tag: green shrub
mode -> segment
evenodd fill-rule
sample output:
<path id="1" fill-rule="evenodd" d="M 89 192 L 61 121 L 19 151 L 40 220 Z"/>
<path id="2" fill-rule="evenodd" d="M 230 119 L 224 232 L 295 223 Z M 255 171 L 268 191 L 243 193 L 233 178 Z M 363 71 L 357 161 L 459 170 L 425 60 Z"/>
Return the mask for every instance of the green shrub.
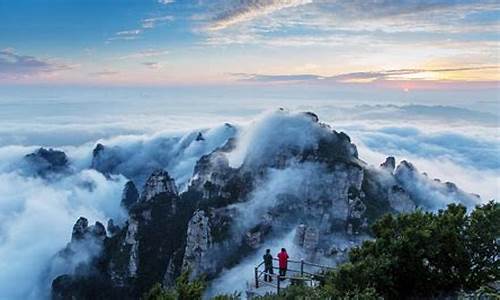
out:
<path id="1" fill-rule="evenodd" d="M 353 291 L 361 291 L 372 288 L 385 299 L 397 299 L 413 297 L 438 297 L 453 294 L 461 290 L 474 290 L 500 277 L 500 263 L 498 259 L 500 231 L 500 205 L 494 201 L 476 208 L 469 216 L 464 206 L 453 204 L 435 214 L 421 211 L 396 216 L 387 214 L 373 225 L 374 240 L 365 242 L 361 247 L 353 249 L 349 255 L 349 262 L 340 266 L 336 271 L 330 274 L 324 288 L 346 295 Z"/>
<path id="2" fill-rule="evenodd" d="M 163 288 L 160 283 L 156 283 L 143 297 L 144 300 L 194 300 L 201 299 L 206 286 L 205 281 L 202 279 L 189 280 L 190 272 L 186 271 L 181 274 L 176 280 L 175 288 L 167 289 Z"/>

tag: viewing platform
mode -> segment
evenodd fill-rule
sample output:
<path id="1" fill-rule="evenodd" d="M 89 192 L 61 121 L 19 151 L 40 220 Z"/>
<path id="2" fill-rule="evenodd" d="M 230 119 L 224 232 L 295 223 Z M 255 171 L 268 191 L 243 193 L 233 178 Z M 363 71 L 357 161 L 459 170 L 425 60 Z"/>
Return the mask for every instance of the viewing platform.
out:
<path id="1" fill-rule="evenodd" d="M 279 276 L 279 269 L 277 266 L 278 259 L 274 258 L 272 259 L 277 263 L 273 264 L 273 274 L 265 272 L 264 261 L 258 264 L 254 269 L 254 281 L 252 285 L 248 287 L 246 292 L 248 300 L 256 296 L 262 296 L 266 294 L 280 294 L 280 290 L 294 284 L 301 285 L 305 285 L 313 287 L 319 285 L 321 281 L 325 278 L 325 273 L 334 269 L 334 267 L 308 262 L 301 260 L 288 260 L 288 267 L 285 276 Z M 266 275 L 270 277 L 272 281 L 265 281 Z"/>

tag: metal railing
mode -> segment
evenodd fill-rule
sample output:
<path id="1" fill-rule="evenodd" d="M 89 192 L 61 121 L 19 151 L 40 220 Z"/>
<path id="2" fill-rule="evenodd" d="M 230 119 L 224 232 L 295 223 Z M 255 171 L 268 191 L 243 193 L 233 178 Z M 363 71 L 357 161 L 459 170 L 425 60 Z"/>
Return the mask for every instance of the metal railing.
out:
<path id="1" fill-rule="evenodd" d="M 331 270 L 335 269 L 333 267 L 307 262 L 303 260 L 298 261 L 296 260 L 288 260 L 288 266 L 293 265 L 298 265 L 297 269 L 292 268 L 288 267 L 286 271 L 289 274 L 296 274 L 293 276 L 281 276 L 277 274 L 269 273 L 264 270 L 260 269 L 264 265 L 264 261 L 263 261 L 255 267 L 254 273 L 255 279 L 255 288 L 258 289 L 261 284 L 270 286 L 275 287 L 278 295 L 279 295 L 281 287 L 281 281 L 288 279 L 292 281 L 310 282 L 310 286 L 317 282 L 319 277 L 320 279 L 324 278 L 324 274 L 322 272 Z M 266 275 L 267 276 L 272 279 L 276 279 L 276 284 L 261 279 L 263 276 L 265 280 Z M 273 270 L 279 270 L 279 268 L 273 265 Z M 273 258 L 274 261 L 278 261 L 279 259 Z"/>

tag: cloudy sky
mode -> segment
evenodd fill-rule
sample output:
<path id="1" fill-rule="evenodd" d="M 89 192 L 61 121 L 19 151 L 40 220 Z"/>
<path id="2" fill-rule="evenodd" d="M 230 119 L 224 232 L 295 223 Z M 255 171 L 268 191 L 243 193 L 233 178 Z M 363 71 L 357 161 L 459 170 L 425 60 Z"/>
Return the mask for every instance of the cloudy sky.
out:
<path id="1" fill-rule="evenodd" d="M 286 85 L 307 84 L 333 86 L 374 86 L 399 90 L 464 88 L 469 89 L 490 89 L 498 86 L 499 74 L 500 5 L 498 1 L 440 0 L 392 0 L 370 1 L 297 0 L 142 0 L 0 0 L 0 85 L 32 84 L 125 85 Z"/>

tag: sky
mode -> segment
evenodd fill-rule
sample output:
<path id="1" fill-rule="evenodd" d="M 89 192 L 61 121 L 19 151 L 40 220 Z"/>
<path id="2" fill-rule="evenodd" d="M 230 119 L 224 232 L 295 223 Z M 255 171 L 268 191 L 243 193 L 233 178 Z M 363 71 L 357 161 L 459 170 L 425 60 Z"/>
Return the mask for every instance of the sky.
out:
<path id="1" fill-rule="evenodd" d="M 181 141 L 204 130 L 207 140 L 224 134 L 225 122 L 244 128 L 263 115 L 282 107 L 293 112 L 312 111 L 335 130 L 345 132 L 357 146 L 359 157 L 370 165 L 377 166 L 389 155 L 412 162 L 418 170 L 442 181 L 452 181 L 465 191 L 481 195 L 481 202 L 500 198 L 500 1 L 386 0 L 353 0 L 349 1 L 305 0 L 0 0 L 0 299 L 43 299 L 50 287 L 51 276 L 45 276 L 51 259 L 69 241 L 72 226 L 79 216 L 86 216 L 90 222 L 124 218 L 118 204 L 126 175 L 109 179 L 89 168 L 93 149 L 97 143 L 124 148 L 131 159 L 122 168 L 134 170 L 134 165 L 157 165 L 176 175 L 177 180 L 187 180 L 198 157 L 216 145 L 179 154 L 167 149 L 177 147 L 166 140 Z M 65 150 L 74 168 L 74 173 L 53 182 L 34 177 L 22 169 L 23 157 L 41 147 Z"/>
<path id="2" fill-rule="evenodd" d="M 408 92 L 417 89 L 462 89 L 489 90 L 498 88 L 499 75 L 500 5 L 498 1 L 388 0 L 374 1 L 290 0 L 121 0 L 0 0 L 0 86 L 30 85 L 151 86 L 316 86 L 362 88 L 372 86 Z"/>

